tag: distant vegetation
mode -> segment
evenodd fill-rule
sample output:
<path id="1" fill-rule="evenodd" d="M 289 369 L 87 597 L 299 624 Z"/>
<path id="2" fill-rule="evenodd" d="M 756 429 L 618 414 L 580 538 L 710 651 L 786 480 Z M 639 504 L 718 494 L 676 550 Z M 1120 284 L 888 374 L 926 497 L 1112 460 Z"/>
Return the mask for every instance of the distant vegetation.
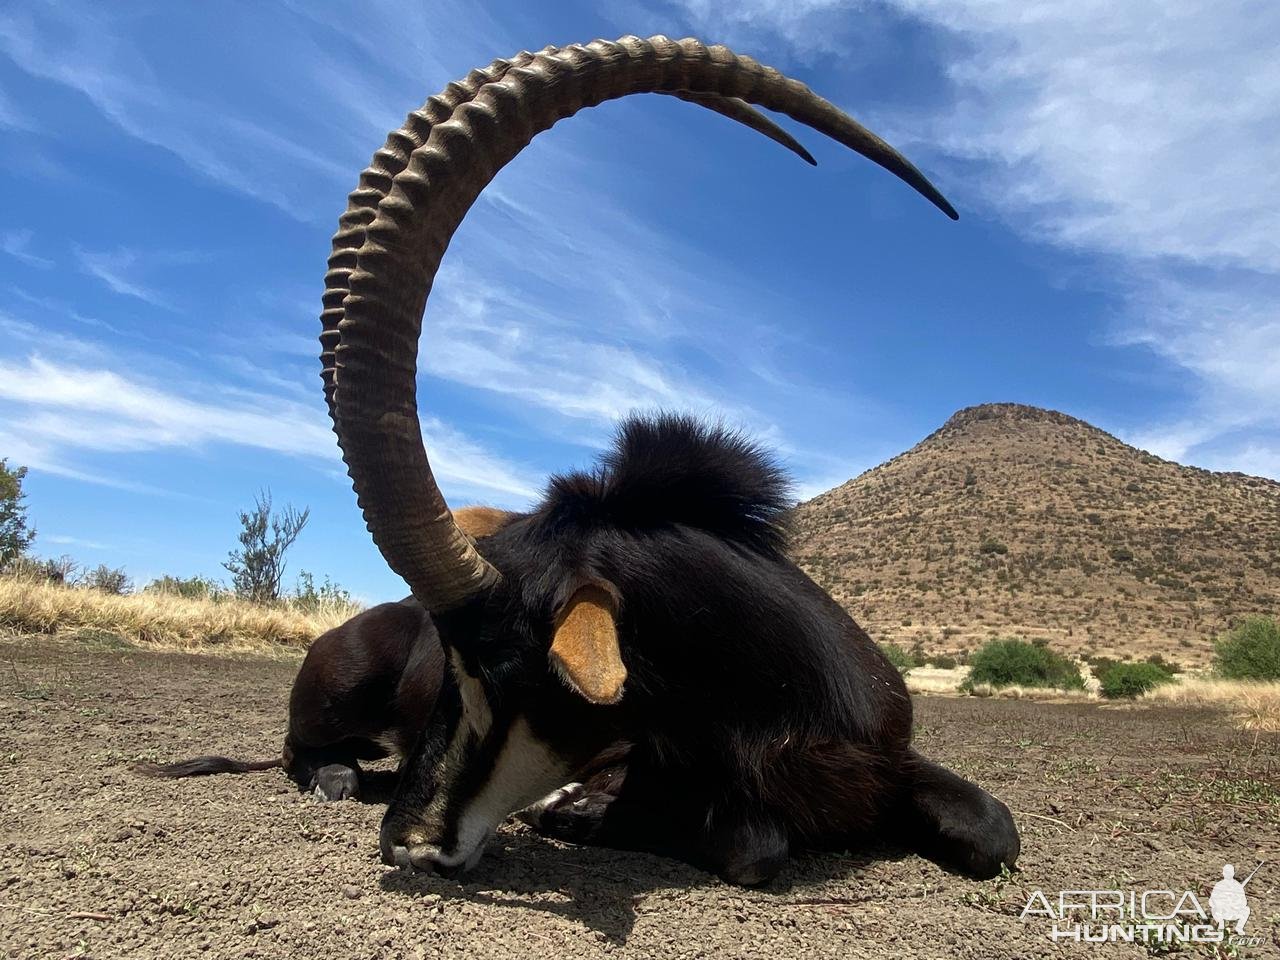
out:
<path id="1" fill-rule="evenodd" d="M 905 676 L 918 665 L 909 653 L 896 644 L 882 643 L 878 645 L 880 650 L 893 667 Z"/>
<path id="2" fill-rule="evenodd" d="M 35 537 L 35 530 L 28 526 L 22 483 L 27 473 L 26 467 L 9 468 L 7 460 L 0 459 L 0 570 L 24 555 Z"/>
<path id="3" fill-rule="evenodd" d="M 1108 698 L 1135 698 L 1144 694 L 1162 684 L 1169 683 L 1174 679 L 1172 673 L 1156 663 L 1148 662 L 1123 662 L 1112 665 L 1098 676 L 1101 694 Z"/>
<path id="4" fill-rule="evenodd" d="M 280 599 L 287 552 L 305 527 L 310 517 L 309 507 L 299 511 L 289 504 L 281 513 L 274 512 L 270 490 L 258 494 L 252 509 L 238 513 L 241 526 L 239 535 L 240 549 L 231 552 L 223 566 L 232 576 L 232 587 L 239 598 L 256 602 L 270 602 Z"/>
<path id="5" fill-rule="evenodd" d="M 288 600 L 266 605 L 240 600 L 229 595 L 217 600 L 149 590 L 120 595 L 15 575 L 0 576 L 0 629 L 22 634 L 47 633 L 98 639 L 109 637 L 148 647 L 192 649 L 213 645 L 252 650 L 270 644 L 303 646 L 320 634 L 348 619 L 361 609 L 356 605 L 300 606 Z"/>
<path id="6" fill-rule="evenodd" d="M 362 609 L 349 593 L 326 576 L 319 584 L 310 572 L 300 571 L 293 591 L 282 590 L 287 553 L 307 523 L 310 511 L 287 506 L 281 514 L 273 511 L 269 491 L 258 495 L 251 509 L 240 512 L 239 546 L 224 565 L 233 578 L 230 586 L 210 577 L 163 575 L 137 590 L 127 571 L 104 564 L 83 568 L 69 557 L 39 558 L 29 553 L 36 531 L 28 525 L 22 486 L 25 468 L 11 469 L 0 459 L 0 628 L 26 633 L 106 634 L 142 645 L 190 648 L 212 643 L 252 647 L 265 643 L 304 644 Z"/>
<path id="7" fill-rule="evenodd" d="M 1214 669 L 1219 676 L 1226 679 L 1268 681 L 1280 680 L 1280 624 L 1272 617 L 1252 617 L 1244 621 L 1218 640 L 1215 646 Z"/>
<path id="8" fill-rule="evenodd" d="M 1012 686 L 1069 690 L 1083 690 L 1085 686 L 1080 670 L 1071 660 L 1049 649 L 1047 645 L 1037 644 L 1018 639 L 1004 639 L 988 642 L 970 658 L 970 670 L 962 688 L 971 689 L 982 683 L 997 689 Z"/>

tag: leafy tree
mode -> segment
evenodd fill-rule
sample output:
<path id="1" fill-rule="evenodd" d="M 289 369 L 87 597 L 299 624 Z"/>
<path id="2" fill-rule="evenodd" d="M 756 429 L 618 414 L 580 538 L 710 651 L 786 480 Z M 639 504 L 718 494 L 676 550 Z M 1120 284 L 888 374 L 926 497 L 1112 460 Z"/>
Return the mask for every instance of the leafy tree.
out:
<path id="1" fill-rule="evenodd" d="M 35 538 L 36 530 L 28 527 L 26 514 L 25 495 L 21 486 L 27 474 L 27 467 L 9 468 L 7 459 L 0 459 L 0 570 L 6 567 L 13 561 L 23 556 Z"/>
<path id="2" fill-rule="evenodd" d="M 1214 659 L 1215 671 L 1225 679 L 1248 680 L 1280 680 L 1280 624 L 1274 618 L 1259 616 L 1246 619 L 1216 642 Z"/>
<path id="3" fill-rule="evenodd" d="M 280 599 L 286 554 L 309 520 L 309 507 L 299 511 L 287 504 L 282 513 L 273 512 L 270 490 L 258 494 L 252 509 L 239 512 L 241 531 L 238 536 L 241 547 L 229 553 L 229 559 L 223 565 L 232 576 L 232 586 L 237 596 L 257 602 L 271 602 Z"/>

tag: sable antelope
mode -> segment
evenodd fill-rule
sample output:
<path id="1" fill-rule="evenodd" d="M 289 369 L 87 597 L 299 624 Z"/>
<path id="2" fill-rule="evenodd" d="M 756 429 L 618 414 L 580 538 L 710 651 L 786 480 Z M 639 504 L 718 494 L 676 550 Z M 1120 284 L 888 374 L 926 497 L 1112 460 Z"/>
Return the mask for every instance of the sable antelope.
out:
<path id="1" fill-rule="evenodd" d="M 474 865 L 499 821 L 571 779 L 611 744 L 628 744 L 627 757 L 605 775 L 546 803 L 535 817 L 545 830 L 575 840 L 658 851 L 696 862 L 739 884 L 762 883 L 777 873 L 795 847 L 843 846 L 869 832 L 892 831 L 928 856 L 979 877 L 1015 862 L 1020 840 L 1004 804 L 911 749 L 911 703 L 901 679 L 860 627 L 784 555 L 785 476 L 767 456 L 739 435 L 679 417 L 628 420 L 597 471 L 555 477 L 540 504 L 478 543 L 460 528 L 433 479 L 420 433 L 415 380 L 417 346 L 425 301 L 451 235 L 484 187 L 536 134 L 587 106 L 634 93 L 655 92 L 739 99 L 787 114 L 887 168 L 955 219 L 954 209 L 918 170 L 888 145 L 807 87 L 732 51 L 691 40 L 626 37 L 498 60 L 432 98 L 391 136 L 363 174 L 334 240 L 322 317 L 323 376 L 335 428 L 370 531 L 388 562 L 433 616 L 452 676 L 405 767 L 379 836 L 384 862 L 450 872 Z"/>

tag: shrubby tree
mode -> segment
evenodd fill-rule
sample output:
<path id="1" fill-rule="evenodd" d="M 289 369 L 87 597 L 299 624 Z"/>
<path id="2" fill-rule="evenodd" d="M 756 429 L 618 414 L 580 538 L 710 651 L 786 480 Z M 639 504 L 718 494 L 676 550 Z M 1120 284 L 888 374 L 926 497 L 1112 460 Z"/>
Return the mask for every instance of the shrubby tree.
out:
<path id="1" fill-rule="evenodd" d="M 232 576 L 232 588 L 238 597 L 258 602 L 270 602 L 280 599 L 286 554 L 308 522 L 309 507 L 299 511 L 288 504 L 280 514 L 273 512 L 270 490 L 257 495 L 253 508 L 239 513 L 241 531 L 239 535 L 240 549 L 231 551 L 228 560 L 223 565 Z"/>
<path id="2" fill-rule="evenodd" d="M 22 484 L 27 474 L 27 467 L 9 468 L 7 459 L 0 459 L 0 569 L 6 568 L 14 561 L 23 556 L 35 538 L 36 531 L 28 526 Z"/>
<path id="3" fill-rule="evenodd" d="M 1247 618 L 1215 643 L 1214 670 L 1225 679 L 1271 681 L 1280 679 L 1280 623 L 1272 617 L 1259 616 Z"/>
<path id="4" fill-rule="evenodd" d="M 133 587 L 132 580 L 122 568 L 114 568 L 104 564 L 99 564 L 96 568 L 86 569 L 79 580 L 79 585 L 87 589 L 97 590 L 108 594 L 121 595 L 131 592 Z"/>

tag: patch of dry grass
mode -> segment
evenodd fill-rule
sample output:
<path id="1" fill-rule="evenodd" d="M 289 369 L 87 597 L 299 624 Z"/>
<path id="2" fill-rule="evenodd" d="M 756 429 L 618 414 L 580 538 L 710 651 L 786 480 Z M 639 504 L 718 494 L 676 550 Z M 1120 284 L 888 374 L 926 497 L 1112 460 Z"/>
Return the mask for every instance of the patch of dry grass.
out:
<path id="1" fill-rule="evenodd" d="M 1074 689 L 1064 689 L 1053 687 L 1035 687 L 1015 685 L 995 686 L 988 683 L 977 683 L 971 688 L 970 695 L 978 697 L 989 697 L 1011 699 L 1049 700 L 1053 701 L 1070 700 L 1099 700 L 1098 694 L 1094 691 Z"/>
<path id="2" fill-rule="evenodd" d="M 139 646 L 157 649 L 197 650 L 211 646 L 247 650 L 274 645 L 304 647 L 319 634 L 347 620 L 362 608 L 355 604 L 335 603 L 308 611 L 285 603 L 269 606 L 232 599 L 198 599 L 153 592 L 118 595 L 18 577 L 0 576 L 0 629 L 20 633 L 69 634 L 92 630 L 114 635 Z"/>
<path id="3" fill-rule="evenodd" d="M 1231 711 L 1238 725 L 1244 729 L 1272 732 L 1280 732 L 1280 682 L 1268 682 L 1227 680 L 1204 677 L 1184 677 L 1180 683 L 1161 685 L 1147 692 L 1142 698 L 1143 702 L 1180 704 L 1191 706 L 1217 706 Z"/>
<path id="4" fill-rule="evenodd" d="M 913 694 L 958 694 L 960 685 L 968 674 L 968 667 L 959 667 L 948 669 L 926 666 L 912 668 L 905 678 L 908 691 Z"/>
<path id="5" fill-rule="evenodd" d="M 909 693 L 920 694 L 989 697 L 1016 699 L 1057 700 L 1098 700 L 1096 689 L 1088 690 L 1064 690 L 1056 688 L 1040 688 L 1012 685 L 997 687 L 987 683 L 975 684 L 971 691 L 961 691 L 960 687 L 968 675 L 968 668 L 963 666 L 949 669 L 930 667 L 914 667 L 905 678 Z"/>

